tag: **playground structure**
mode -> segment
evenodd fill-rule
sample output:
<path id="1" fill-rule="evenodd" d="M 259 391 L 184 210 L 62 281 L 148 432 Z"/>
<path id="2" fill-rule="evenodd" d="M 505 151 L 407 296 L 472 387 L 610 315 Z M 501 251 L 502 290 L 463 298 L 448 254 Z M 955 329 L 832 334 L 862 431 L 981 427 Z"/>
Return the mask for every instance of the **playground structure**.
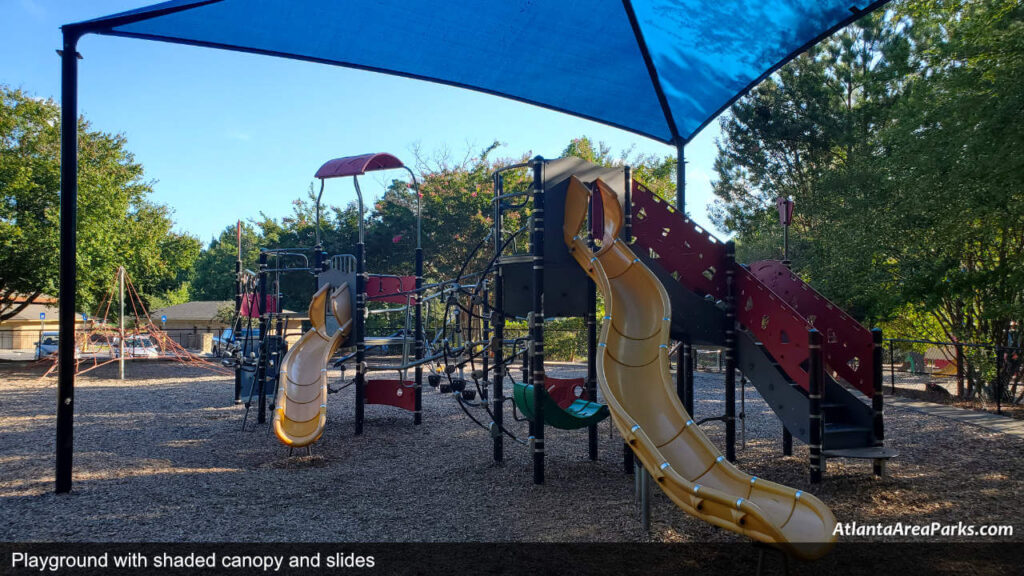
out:
<path id="1" fill-rule="evenodd" d="M 348 284 L 343 284 L 328 295 L 329 286 L 324 286 L 313 297 L 310 305 L 309 316 L 312 327 L 286 355 L 279 372 L 284 384 L 275 396 L 274 430 L 281 442 L 291 447 L 308 447 L 320 437 L 326 424 L 326 408 L 328 385 L 325 367 L 351 329 L 352 318 L 351 301 Z M 330 304 L 330 310 L 338 326 L 331 334 L 326 331 L 326 317 L 328 300 Z"/>
<path id="2" fill-rule="evenodd" d="M 355 28 L 351 18 L 323 18 L 331 12 L 317 3 L 282 10 L 279 2 L 236 4 L 205 0 L 161 4 L 63 27 L 62 67 L 61 349 L 73 348 L 76 253 L 78 40 L 89 33 L 134 37 L 269 54 L 409 76 L 494 93 L 617 126 L 674 146 L 678 155 L 678 197 L 674 208 L 632 180 L 629 169 L 602 169 L 571 159 L 530 161 L 495 173 L 493 257 L 472 286 L 434 286 L 445 306 L 439 349 L 424 357 L 422 252 L 418 244 L 414 291 L 396 290 L 416 312 L 415 329 L 401 334 L 403 350 L 413 338 L 414 354 L 397 365 L 403 390 L 406 370 L 413 369 L 414 421 L 419 424 L 423 365 L 441 358 L 450 393 L 473 420 L 492 431 L 494 461 L 502 462 L 505 437 L 530 447 L 535 484 L 544 482 L 545 428 L 565 416 L 589 429 L 591 458 L 596 458 L 596 419 L 610 413 L 627 439 L 624 463 L 628 472 L 640 457 L 639 484 L 644 495 L 652 475 L 683 509 L 718 525 L 785 547 L 795 554 L 812 558 L 828 549 L 819 532 L 830 514 L 813 500 L 782 487 L 751 481 L 727 464 L 735 459 L 735 378 L 738 369 L 756 386 L 783 423 L 785 453 L 790 434 L 810 444 L 812 482 L 821 481 L 826 457 L 869 457 L 879 474 L 891 453 L 883 445 L 879 334 L 847 323 L 838 310 L 825 304 L 819 316 L 814 291 L 783 274 L 774 280 L 801 287 L 783 299 L 754 270 L 735 264 L 733 246 L 719 242 L 686 219 L 684 146 L 715 116 L 764 77 L 828 33 L 885 3 L 789 0 L 765 5 L 762 17 L 736 19 L 710 2 L 672 6 L 637 1 L 594 3 L 582 11 L 573 3 L 492 4 L 458 12 L 430 2 L 406 6 L 397 15 L 386 2 L 362 5 Z M 723 347 L 725 378 L 725 456 L 715 456 L 693 424 L 679 428 L 678 420 L 693 412 L 693 343 Z M 556 400 L 544 367 L 544 327 L 547 317 L 585 316 L 588 330 L 588 375 L 569 405 Z M 362 200 L 359 185 L 360 237 L 354 258 L 317 256 L 316 270 L 354 276 L 352 340 L 355 344 L 356 434 L 363 432 L 363 409 L 368 397 L 365 321 L 369 276 L 365 271 Z M 589 208 L 595 239 L 573 240 L 577 253 L 606 257 L 590 271 L 578 265 L 560 230 L 572 177 L 599 190 Z M 61 359 L 58 391 L 56 491 L 71 490 L 74 371 L 67 353 Z M 676 388 L 681 398 L 648 411 L 632 402 L 651 399 L 668 389 L 667 338 L 680 340 Z M 388 167 L 371 156 L 335 160 L 321 168 L 321 180 Z M 446 334 L 452 307 L 481 322 L 481 342 L 467 334 L 463 344 Z M 507 40 L 511 30 L 518 50 L 449 49 L 451 37 Z M 262 420 L 268 370 L 281 366 L 262 343 L 255 372 Z M 522 439 L 505 425 L 505 403 L 531 413 L 529 435 Z M 588 272 L 599 282 L 611 311 L 598 347 L 595 285 Z M 481 401 L 472 404 L 452 375 L 468 363 Z M 504 173 L 529 169 L 533 177 L 529 190 L 504 191 Z M 586 30 L 602 39 L 564 50 L 565 28 Z M 526 317 L 530 336 L 505 341 L 505 321 Z M 519 359 L 527 369 L 512 398 L 505 395 L 504 384 Z M 656 363 L 651 381 L 625 383 L 623 376 Z M 715 27 L 729 27 L 735 42 L 702 42 Z M 503 229 L 504 216 L 518 210 L 528 223 L 514 232 Z M 271 312 L 262 289 L 258 299 L 262 340 Z M 596 402 L 598 381 L 610 407 L 569 407 L 578 400 Z M 326 318 L 314 336 L 341 334 Z M 703 492 L 697 481 L 708 472 L 718 485 Z M 664 422 L 676 425 L 679 438 L 661 437 Z M 450 17 L 434 26 L 420 25 L 440 12 Z M 514 243 L 524 231 L 528 250 L 517 254 Z M 665 23 L 695 23 L 666 35 Z M 684 465 L 709 463 L 710 467 L 698 476 Z M 872 398 L 870 408 L 841 382 Z M 614 309 L 619 302 L 636 306 L 620 316 Z M 284 366 L 306 355 L 296 346 Z M 825 545 L 803 550 L 792 544 L 810 541 Z M 320 29 L 315 36 L 294 33 L 314 25 Z M 668 450 L 702 450 L 691 458 Z M 396 28 L 402 41 L 379 43 L 379 38 L 393 38 Z M 470 410 L 491 417 L 485 425 Z M 494 61 L 473 61 L 480 54 Z M 684 498 L 682 488 L 697 490 Z"/>
<path id="3" fill-rule="evenodd" d="M 616 426 L 644 467 L 670 499 L 687 513 L 715 525 L 764 542 L 777 543 L 795 555 L 815 559 L 826 552 L 834 540 L 835 517 L 819 499 L 796 490 L 741 473 L 721 455 L 693 421 L 674 392 L 669 371 L 668 343 L 672 320 L 670 299 L 663 285 L 619 237 L 624 217 L 614 192 L 598 178 L 594 182 L 595 194 L 600 194 L 604 220 L 602 224 L 602 246 L 595 253 L 579 232 L 589 210 L 590 190 L 573 175 L 566 198 L 564 241 L 579 264 L 595 281 L 606 301 L 598 355 L 598 378 Z M 812 370 L 822 370 L 819 363 Z"/>
<path id="4" fill-rule="evenodd" d="M 125 365 L 127 361 L 156 360 L 173 361 L 222 374 L 230 373 L 223 367 L 214 364 L 184 348 L 153 321 L 143 301 L 124 267 L 118 267 L 112 280 L 111 287 L 98 305 L 95 313 L 88 321 L 85 330 L 75 331 L 74 361 L 75 373 L 80 375 L 117 362 L 119 379 L 125 379 Z M 45 359 L 51 364 L 42 377 L 48 377 L 56 371 L 59 363 L 59 352 Z M 111 319 L 111 307 L 117 305 L 114 314 L 116 321 Z"/>
<path id="5" fill-rule="evenodd" d="M 878 475 L 895 452 L 883 446 L 880 331 L 868 331 L 777 262 L 764 260 L 748 268 L 735 263 L 732 244 L 719 242 L 630 177 L 630 167 L 604 168 L 576 158 L 531 161 L 499 169 L 494 175 L 494 229 L 472 252 L 455 279 L 424 285 L 423 250 L 417 238 L 415 277 L 367 273 L 363 241 L 363 201 L 357 177 L 369 171 L 406 168 L 394 155 L 371 154 L 331 160 L 316 173 L 322 179 L 352 176 L 360 212 L 360 235 L 353 254 L 328 255 L 317 245 L 312 269 L 318 289 L 310 304 L 310 329 L 278 362 L 266 341 L 274 337 L 266 329 L 282 298 L 257 289 L 268 281 L 267 253 L 262 251 L 256 294 L 247 293 L 241 281 L 238 309 L 249 316 L 263 303 L 255 375 L 260 401 L 269 393 L 276 437 L 286 446 L 311 448 L 328 425 L 326 407 L 330 392 L 327 367 L 355 365 L 355 435 L 363 434 L 365 404 L 387 404 L 413 413 L 413 424 L 422 424 L 423 366 L 431 366 L 430 383 L 453 398 L 472 421 L 491 432 L 494 462 L 503 463 L 506 438 L 531 451 L 534 483 L 544 483 L 546 427 L 588 430 L 590 459 L 597 459 L 597 423 L 610 415 L 624 438 L 624 470 L 636 473 L 645 507 L 652 479 L 682 510 L 709 523 L 779 547 L 800 558 L 817 558 L 831 546 L 834 519 L 826 506 L 811 495 L 747 475 L 736 469 L 736 372 L 755 386 L 782 422 L 784 454 L 791 451 L 791 434 L 810 446 L 811 483 L 822 482 L 827 458 L 871 459 Z M 544 324 L 549 317 L 584 316 L 589 334 L 586 379 L 548 379 L 544 366 Z M 720 347 L 725 369 L 725 413 L 694 422 L 693 381 L 696 345 Z M 387 337 L 367 334 L 365 319 L 372 313 L 403 315 L 405 328 Z M 725 424 L 725 455 L 720 455 L 699 426 L 717 420 Z M 506 176 L 519 169 L 533 175 L 527 190 L 505 190 Z M 505 340 L 506 322 L 526 319 L 529 336 Z M 465 273 L 469 262 L 490 242 L 493 252 L 483 269 Z M 680 342 L 675 383 L 670 375 L 670 338 Z M 605 313 L 598 339 L 597 291 L 604 295 Z M 398 380 L 369 379 L 370 373 L 395 370 Z M 432 337 L 424 324 L 432 318 L 442 325 Z M 332 356 L 347 336 L 350 348 L 337 359 Z M 521 420 L 530 424 L 526 435 L 513 430 Z M 444 305 L 443 314 L 429 313 L 432 303 Z M 374 348 L 390 351 L 374 358 L 367 353 Z M 367 307 L 372 300 L 399 306 Z M 518 382 L 512 375 L 518 366 L 524 375 Z M 420 201 L 415 175 L 410 186 Z M 423 216 L 417 204 L 417 229 Z"/>

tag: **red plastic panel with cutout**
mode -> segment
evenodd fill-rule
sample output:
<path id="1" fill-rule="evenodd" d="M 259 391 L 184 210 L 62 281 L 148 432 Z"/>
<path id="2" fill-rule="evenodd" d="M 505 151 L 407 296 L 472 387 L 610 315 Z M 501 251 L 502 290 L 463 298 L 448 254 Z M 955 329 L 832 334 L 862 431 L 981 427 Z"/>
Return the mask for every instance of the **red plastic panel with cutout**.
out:
<path id="1" fill-rule="evenodd" d="M 711 294 L 717 301 L 725 297 L 725 275 L 722 269 L 725 253 L 724 244 L 702 229 L 638 182 L 634 181 L 631 200 L 633 235 L 635 239 L 633 247 L 634 251 L 658 260 L 660 265 L 688 289 L 699 294 Z"/>
<path id="2" fill-rule="evenodd" d="M 752 332 L 755 337 L 764 347 L 791 379 L 805 389 L 809 388 L 807 361 L 809 356 L 808 325 L 801 316 L 755 277 L 750 271 L 741 266 L 736 266 L 736 313 L 738 322 Z"/>
<path id="3" fill-rule="evenodd" d="M 549 396 L 561 409 L 567 409 L 575 400 L 579 399 L 588 400 L 588 395 L 586 389 L 584 378 L 576 378 L 566 379 L 554 378 L 546 376 L 544 381 Z"/>
<path id="4" fill-rule="evenodd" d="M 415 382 L 407 381 L 395 380 L 384 379 L 380 380 L 366 380 L 365 397 L 365 403 L 370 404 L 394 406 L 411 412 L 415 411 L 415 389 L 411 387 Z"/>
<path id="5" fill-rule="evenodd" d="M 753 263 L 750 268 L 750 272 L 801 315 L 809 325 L 819 330 L 822 334 L 824 359 L 827 367 L 845 381 L 868 396 L 873 396 L 872 365 L 874 343 L 871 332 L 795 275 L 780 261 L 766 260 Z"/>
<path id="6" fill-rule="evenodd" d="M 410 299 L 408 294 L 402 292 L 409 292 L 415 289 L 415 276 L 403 276 L 399 277 L 370 275 L 366 283 L 367 300 L 403 304 L 409 302 L 415 304 L 415 298 Z"/>
<path id="7" fill-rule="evenodd" d="M 699 294 L 709 294 L 718 301 L 725 298 L 725 244 L 695 224 L 638 182 L 634 181 L 632 195 L 634 250 L 657 257 L 661 265 L 686 288 Z M 790 378 L 804 388 L 808 388 L 807 358 L 809 353 L 807 331 L 810 327 L 803 317 L 741 265 L 736 267 L 736 312 L 739 323 L 751 331 Z"/>
<path id="8" fill-rule="evenodd" d="M 247 294 L 242 297 L 240 314 L 242 317 L 253 318 L 258 318 L 261 314 L 258 303 L 258 294 Z M 267 294 L 265 298 L 266 306 L 262 313 L 268 313 L 273 314 L 278 312 L 277 299 L 272 295 Z"/>

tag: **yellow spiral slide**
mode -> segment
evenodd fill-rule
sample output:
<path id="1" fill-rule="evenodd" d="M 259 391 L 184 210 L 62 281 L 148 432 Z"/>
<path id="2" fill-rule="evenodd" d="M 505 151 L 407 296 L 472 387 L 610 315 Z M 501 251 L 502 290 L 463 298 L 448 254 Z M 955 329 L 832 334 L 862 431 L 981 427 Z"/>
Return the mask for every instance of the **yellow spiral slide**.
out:
<path id="1" fill-rule="evenodd" d="M 640 461 L 666 495 L 686 513 L 717 526 L 778 547 L 800 558 L 813 559 L 824 555 L 834 543 L 835 518 L 827 506 L 813 495 L 745 474 L 724 459 L 684 409 L 675 392 L 669 370 L 668 346 L 671 310 L 668 294 L 654 275 L 617 236 L 624 218 L 616 194 L 598 178 L 594 184 L 603 204 L 604 221 L 601 248 L 594 254 L 579 233 L 587 213 L 591 190 L 574 176 L 567 192 L 564 238 L 575 259 L 591 276 L 604 296 L 606 314 L 598 347 L 598 381 L 614 422 Z"/>
<path id="2" fill-rule="evenodd" d="M 287 353 L 282 362 L 276 405 L 273 422 L 274 431 L 281 442 L 292 448 L 309 446 L 320 438 L 326 425 L 327 381 L 327 363 L 349 333 L 352 323 L 351 296 L 346 282 L 330 293 L 330 286 L 323 286 L 312 298 L 309 309 L 309 318 L 312 326 Z M 332 334 L 326 332 L 326 307 L 328 302 L 340 328 Z"/>

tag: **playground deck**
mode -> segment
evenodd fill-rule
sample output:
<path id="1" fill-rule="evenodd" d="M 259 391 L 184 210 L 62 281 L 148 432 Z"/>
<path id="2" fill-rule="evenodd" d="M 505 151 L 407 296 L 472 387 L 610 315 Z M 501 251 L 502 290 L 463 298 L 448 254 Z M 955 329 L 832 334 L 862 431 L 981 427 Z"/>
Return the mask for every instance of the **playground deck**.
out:
<path id="1" fill-rule="evenodd" d="M 231 379 L 168 363 L 130 364 L 128 381 L 118 381 L 112 368 L 81 378 L 77 391 L 76 480 L 73 496 L 54 496 L 52 489 L 54 379 L 38 379 L 45 367 L 0 363 L 0 399 L 6 427 L 0 435 L 0 534 L 5 541 L 569 541 L 745 542 L 743 538 L 686 516 L 660 492 L 654 491 L 651 535 L 642 533 L 633 497 L 633 481 L 621 472 L 621 441 L 604 422 L 600 428 L 600 461 L 587 461 L 586 434 L 551 430 L 547 484 L 537 487 L 530 482 L 530 462 L 526 449 L 510 445 L 505 467 L 493 467 L 488 434 L 465 418 L 452 399 L 428 389 L 424 394 L 424 425 L 414 427 L 408 414 L 380 406 L 367 406 L 365 435 L 354 439 L 351 388 L 329 397 L 329 426 L 311 456 L 290 458 L 266 427 L 240 431 L 243 409 L 231 403 Z M 781 458 L 779 421 L 749 385 L 746 394 L 746 447 L 738 451 L 738 466 L 752 474 L 813 492 L 824 500 L 841 522 L 1017 524 L 1024 499 L 1024 462 L 1019 457 L 1022 439 L 895 406 L 887 407 L 886 436 L 902 456 L 890 462 L 888 479 L 871 479 L 869 462 L 831 460 L 825 482 L 812 488 L 808 483 L 806 446 L 796 443 L 793 457 Z M 696 374 L 697 418 L 721 413 L 721 374 Z M 308 493 L 307 505 L 286 505 L 276 495 L 283 491 Z M 580 366 L 552 365 L 552 376 L 581 374 Z M 703 425 L 714 442 L 723 442 L 720 422 Z"/>

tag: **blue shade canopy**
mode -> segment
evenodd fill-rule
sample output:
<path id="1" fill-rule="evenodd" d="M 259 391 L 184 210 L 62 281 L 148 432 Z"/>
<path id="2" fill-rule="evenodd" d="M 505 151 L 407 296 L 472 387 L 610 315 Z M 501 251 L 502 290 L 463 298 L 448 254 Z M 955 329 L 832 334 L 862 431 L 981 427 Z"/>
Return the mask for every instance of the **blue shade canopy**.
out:
<path id="1" fill-rule="evenodd" d="M 884 0 L 370 0 L 176 0 L 63 27 L 69 33 L 94 33 L 183 43 L 307 60 L 422 79 L 508 97 L 622 128 L 669 144 L 683 145 L 747 90 L 801 51 L 858 17 L 884 4 Z"/>

